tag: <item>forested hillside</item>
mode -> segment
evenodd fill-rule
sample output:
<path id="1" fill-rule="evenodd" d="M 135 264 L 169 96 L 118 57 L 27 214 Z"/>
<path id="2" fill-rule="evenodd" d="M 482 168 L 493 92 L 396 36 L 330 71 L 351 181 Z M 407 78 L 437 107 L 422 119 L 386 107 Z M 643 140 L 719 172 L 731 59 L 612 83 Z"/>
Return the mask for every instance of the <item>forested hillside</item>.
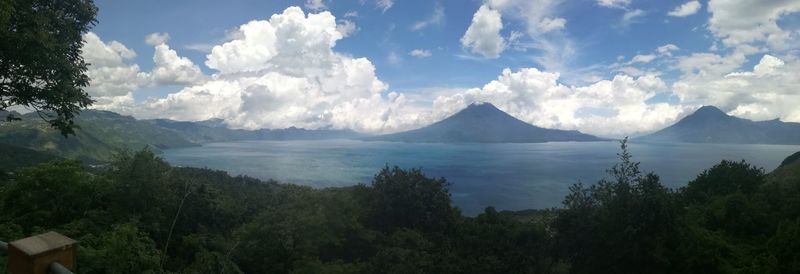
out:
<path id="1" fill-rule="evenodd" d="M 163 149 L 193 146 L 211 142 L 250 140 L 308 140 L 350 138 L 364 136 L 351 130 L 324 129 L 310 130 L 292 127 L 284 129 L 264 129 L 254 130 L 230 129 L 220 120 L 213 120 L 194 122 L 163 119 L 147 120 L 138 120 L 133 117 L 108 111 L 92 110 L 83 110 L 80 115 L 75 117 L 74 136 L 65 139 L 59 130 L 54 128 L 34 112 L 22 115 L 16 114 L 21 120 L 0 122 L 0 145 L 12 146 L 33 150 L 38 152 L 91 163 L 104 163 L 110 161 L 119 152 L 127 150 L 137 151 L 147 147 L 157 152 Z M 1 111 L 0 118 L 4 117 Z"/>
<path id="2" fill-rule="evenodd" d="M 79 273 L 137 273 L 146 272 L 197 273 L 590 273 L 795 273 L 800 267 L 800 169 L 797 162 L 784 166 L 769 174 L 744 162 L 723 161 L 698 175 L 686 187 L 674 190 L 662 186 L 657 175 L 641 173 L 624 146 L 620 162 L 609 170 L 607 178 L 591 185 L 574 185 L 560 209 L 500 212 L 490 207 L 477 217 L 465 217 L 452 205 L 445 178 L 428 178 L 418 170 L 405 170 L 387 167 L 379 171 L 370 184 L 343 188 L 318 189 L 244 177 L 231 177 L 224 172 L 205 169 L 171 167 L 149 150 L 122 155 L 104 170 L 88 172 L 79 161 L 53 161 L 18 170 L 0 182 L 0 239 L 7 240 L 54 230 L 80 241 L 78 253 Z"/>
<path id="3" fill-rule="evenodd" d="M 75 135 L 65 139 L 58 130 L 53 128 L 35 113 L 29 113 L 21 116 L 21 120 L 17 121 L 3 122 L 0 126 L 0 143 L 16 146 L 54 155 L 91 162 L 98 162 L 110 160 L 117 153 L 122 150 L 140 150 L 148 146 L 154 149 L 191 146 L 194 144 L 177 133 L 168 129 L 153 126 L 146 122 L 137 120 L 132 117 L 106 111 L 88 110 L 75 118 Z"/>

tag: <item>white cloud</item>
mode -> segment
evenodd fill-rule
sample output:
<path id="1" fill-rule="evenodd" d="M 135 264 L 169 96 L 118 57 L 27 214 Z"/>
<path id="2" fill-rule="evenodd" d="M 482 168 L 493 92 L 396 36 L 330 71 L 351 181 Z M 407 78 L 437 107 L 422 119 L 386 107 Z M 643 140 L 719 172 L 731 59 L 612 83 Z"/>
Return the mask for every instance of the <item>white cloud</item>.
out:
<path id="1" fill-rule="evenodd" d="M 631 63 L 648 63 L 656 59 L 656 56 L 652 54 L 649 54 L 645 55 L 637 55 L 632 58 Z"/>
<path id="2" fill-rule="evenodd" d="M 678 17 L 684 17 L 695 14 L 696 12 L 700 10 L 701 6 L 700 2 L 695 0 L 696 1 L 690 1 L 683 4 L 677 7 L 673 10 L 668 13 L 669 16 Z"/>
<path id="3" fill-rule="evenodd" d="M 157 33 L 152 33 L 146 36 L 145 40 L 146 44 L 153 46 L 154 46 L 167 43 L 169 39 L 170 38 L 168 33 L 161 33 L 155 32 Z"/>
<path id="4" fill-rule="evenodd" d="M 187 58 L 179 56 L 176 51 L 172 49 L 166 44 L 155 45 L 155 52 L 153 58 L 155 66 L 150 74 L 154 83 L 158 85 L 190 84 L 204 80 L 205 76 L 197 65 Z"/>
<path id="5" fill-rule="evenodd" d="M 346 18 L 355 18 L 359 16 L 358 12 L 356 11 L 351 11 L 353 10 L 346 12 L 343 17 Z"/>
<path id="6" fill-rule="evenodd" d="M 133 92 L 142 87 L 164 85 L 178 85 L 202 82 L 206 77 L 196 65 L 186 57 L 181 57 L 165 43 L 170 39 L 168 33 L 154 33 L 146 36 L 145 42 L 156 47 L 153 58 L 154 64 L 153 70 L 149 72 L 142 72 L 137 64 L 131 63 L 137 53 L 116 41 L 105 43 L 93 31 L 83 35 L 84 45 L 82 49 L 82 55 L 89 65 L 87 74 L 90 78 L 90 86 L 85 90 L 97 101 L 92 108 L 111 110 L 126 113 L 133 111 L 134 103 Z"/>
<path id="7" fill-rule="evenodd" d="M 89 65 L 86 73 L 90 79 L 90 86 L 86 88 L 87 93 L 97 102 L 93 103 L 93 108 L 101 109 L 130 110 L 134 101 L 132 92 L 145 83 L 150 76 L 140 71 L 139 65 L 129 63 L 137 54 L 133 51 L 115 40 L 105 44 L 94 32 L 89 32 L 83 35 L 84 44 L 82 48 L 82 56 Z"/>
<path id="8" fill-rule="evenodd" d="M 394 0 L 376 0 L 376 7 L 377 7 L 383 11 L 384 13 L 391 8 L 394 4 Z"/>
<path id="9" fill-rule="evenodd" d="M 778 20 L 793 13 L 800 11 L 800 1 L 793 0 L 759 1 L 722 1 L 717 0 L 709 2 L 708 9 L 711 14 L 707 28 L 717 37 L 721 39 L 725 46 L 734 47 L 744 44 L 757 43 L 764 43 L 774 50 L 796 49 L 800 43 L 799 34 L 791 31 L 782 29 L 778 24 Z"/>
<path id="10" fill-rule="evenodd" d="M 411 28 L 412 30 L 417 31 L 433 25 L 439 25 L 443 24 L 445 18 L 444 7 L 437 4 L 434 9 L 433 14 L 427 18 L 423 20 L 415 22 L 415 23 Z"/>
<path id="11" fill-rule="evenodd" d="M 323 1 L 324 0 L 306 0 L 305 4 L 304 5 L 305 7 L 312 11 L 321 11 L 327 9 L 327 7 Z"/>
<path id="12" fill-rule="evenodd" d="M 667 44 L 657 48 L 656 51 L 661 55 L 667 56 L 671 56 L 673 51 L 676 51 L 680 49 L 679 47 L 673 44 Z"/>
<path id="13" fill-rule="evenodd" d="M 574 68 L 572 64 L 580 54 L 579 47 L 568 34 L 562 30 L 566 28 L 567 20 L 559 16 L 559 9 L 564 0 L 539 0 L 535 1 L 525 0 L 485 0 L 484 4 L 501 13 L 502 18 L 511 21 L 513 25 L 519 24 L 524 27 L 523 31 L 512 30 L 507 42 L 513 49 L 530 53 L 530 58 L 543 68 L 549 71 L 559 71 L 564 79 L 576 82 L 583 82 L 587 79 L 593 78 L 590 67 L 584 65 L 579 68 Z"/>
<path id="14" fill-rule="evenodd" d="M 765 54 L 758 63 L 750 71 L 739 71 L 741 66 L 746 60 L 744 53 L 736 53 L 726 56 L 704 53 L 693 54 L 679 59 L 678 67 L 684 72 L 678 81 L 673 84 L 672 90 L 684 103 L 698 103 L 714 105 L 730 113 L 741 117 L 759 120 L 778 118 L 788 121 L 800 122 L 800 110 L 795 106 L 800 105 L 800 95 L 795 91 L 800 90 L 800 63 L 796 56 L 787 56 L 782 59 L 771 55 Z"/>
<path id="15" fill-rule="evenodd" d="M 562 0 L 542 0 L 538 1 L 520 0 L 485 0 L 485 4 L 492 9 L 499 11 L 503 16 L 509 18 L 522 22 L 526 26 L 528 35 L 535 39 L 542 39 L 541 34 L 556 30 L 562 29 L 566 26 L 567 20 L 563 18 L 556 16 L 558 6 L 564 1 Z"/>
<path id="16" fill-rule="evenodd" d="M 486 5 L 482 5 L 474 15 L 471 23 L 465 34 L 461 39 L 461 43 L 464 47 L 468 48 L 474 53 L 479 54 L 486 58 L 498 58 L 500 54 L 506 47 L 506 43 L 503 37 L 499 33 L 503 26 L 500 13 Z"/>
<path id="17" fill-rule="evenodd" d="M 631 0 L 597 0 L 597 4 L 604 7 L 613 8 L 618 8 L 623 9 L 627 7 L 631 2 Z"/>
<path id="18" fill-rule="evenodd" d="M 388 91 L 388 86 L 377 78 L 373 64 L 365 58 L 355 58 L 332 51 L 337 41 L 344 37 L 336 28 L 336 19 L 328 12 L 306 15 L 300 8 L 290 7 L 281 13 L 271 16 L 269 20 L 252 21 L 241 26 L 239 38 L 215 47 L 207 57 L 206 64 L 219 72 L 208 81 L 186 87 L 164 98 L 148 100 L 139 107 L 138 117 L 161 117 L 182 120 L 200 120 L 212 118 L 223 118 L 229 126 L 236 128 L 282 128 L 293 126 L 308 128 L 347 128 L 367 132 L 388 132 L 406 129 L 428 122 L 430 118 L 422 114 L 404 95 Z"/>
<path id="19" fill-rule="evenodd" d="M 409 52 L 410 57 L 411 56 L 419 58 L 423 58 L 432 56 L 432 54 L 430 50 L 420 49 L 415 49 Z"/>
<path id="20" fill-rule="evenodd" d="M 629 10 L 624 13 L 622 18 L 621 20 L 621 24 L 623 27 L 627 27 L 632 24 L 635 23 L 637 19 L 645 15 L 645 11 L 644 11 L 640 9 L 632 9 L 634 10 Z"/>
<path id="21" fill-rule="evenodd" d="M 577 129 L 587 133 L 609 136 L 633 135 L 659 129 L 672 123 L 686 111 L 686 107 L 663 103 L 649 104 L 645 102 L 661 91 L 666 90 L 666 85 L 658 76 L 648 75 L 636 78 L 620 74 L 609 80 L 603 80 L 584 86 L 567 86 L 559 82 L 560 74 L 540 71 L 534 68 L 526 68 L 515 72 L 505 69 L 499 77 L 482 88 L 476 88 L 450 95 L 439 96 L 434 103 L 434 109 L 446 114 L 454 112 L 473 102 L 489 102 L 519 119 L 541 127 L 572 130 Z"/>
<path id="22" fill-rule="evenodd" d="M 544 18 L 537 24 L 537 28 L 538 28 L 540 32 L 545 33 L 556 30 L 564 29 L 567 21 L 563 18 L 551 18 L 547 17 L 549 18 Z"/>
<path id="23" fill-rule="evenodd" d="M 335 18 L 327 11 L 306 16 L 300 8 L 290 7 L 281 14 L 275 14 L 269 20 L 251 21 L 239 27 L 239 31 L 242 37 L 223 44 L 215 46 L 207 57 L 206 65 L 210 68 L 218 70 L 221 74 L 244 72 L 250 72 L 268 69 L 279 69 L 283 73 L 297 75 L 314 70 L 320 65 L 331 65 L 336 57 L 331 53 L 331 49 L 343 35 L 337 29 Z M 290 66 L 286 64 L 295 64 Z"/>
<path id="24" fill-rule="evenodd" d="M 188 44 L 183 46 L 184 49 L 186 49 L 200 52 L 205 53 L 210 53 L 213 48 L 216 45 L 209 43 L 191 43 L 193 44 Z"/>
<path id="25" fill-rule="evenodd" d="M 336 30 L 344 37 L 349 37 L 358 32 L 359 28 L 353 21 L 347 20 L 338 20 L 337 27 L 336 25 Z"/>

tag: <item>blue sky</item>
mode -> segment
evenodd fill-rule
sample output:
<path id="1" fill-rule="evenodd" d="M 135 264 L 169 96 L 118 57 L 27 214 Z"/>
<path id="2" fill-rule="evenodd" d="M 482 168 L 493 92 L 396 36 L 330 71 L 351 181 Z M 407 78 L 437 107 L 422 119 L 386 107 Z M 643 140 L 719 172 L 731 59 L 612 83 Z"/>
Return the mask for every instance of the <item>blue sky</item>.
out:
<path id="1" fill-rule="evenodd" d="M 643 133 L 667 125 L 700 105 L 714 104 L 735 115 L 753 119 L 781 118 L 785 120 L 800 120 L 800 113 L 776 98 L 796 96 L 784 85 L 770 86 L 754 67 L 760 63 L 781 69 L 770 71 L 771 82 L 793 83 L 800 23 L 796 1 L 771 1 L 763 5 L 735 1 L 545 0 L 488 0 L 484 1 L 376 0 L 227 1 L 98 1 L 98 24 L 93 30 L 101 43 L 97 47 L 109 47 L 114 40 L 136 54 L 117 66 L 136 66 L 142 83 L 126 86 L 127 90 L 108 92 L 116 86 L 102 83 L 98 75 L 96 93 L 101 102 L 98 107 L 146 118 L 162 112 L 166 118 L 193 120 L 222 117 L 233 127 L 278 127 L 292 125 L 307 127 L 348 127 L 367 132 L 389 132 L 421 126 L 451 113 L 470 101 L 486 100 L 517 117 L 540 126 L 575 129 L 608 136 Z M 309 102 L 286 101 L 271 112 L 252 113 L 240 107 L 248 103 L 240 93 L 227 93 L 242 105 L 205 113 L 159 100 L 176 93 L 188 97 L 193 87 L 212 87 L 210 83 L 225 78 L 230 85 L 237 75 L 207 66 L 211 48 L 236 40 L 239 27 L 253 20 L 267 20 L 292 6 L 299 7 L 306 13 L 330 12 L 337 24 L 355 26 L 355 30 L 338 39 L 330 51 L 349 60 L 364 58 L 374 67 L 374 73 L 364 72 L 387 86 L 352 96 Z M 185 57 L 201 71 L 189 79 L 146 82 L 148 72 L 159 66 L 152 59 L 157 50 L 154 43 L 146 43 L 145 37 L 153 33 L 169 34 L 163 43 L 180 58 Z M 382 100 L 362 109 L 376 109 L 375 117 L 361 120 L 342 109 L 355 110 L 374 93 Z M 501 51 L 487 52 L 463 41 L 475 24 L 474 41 L 503 44 Z M 479 18 L 502 24 L 498 31 L 493 24 L 478 32 Z M 133 102 L 103 96 L 131 93 Z M 173 110 L 182 109 L 183 113 L 153 110 L 156 104 Z M 261 67 L 257 74 L 266 75 L 275 64 Z M 317 80 L 317 76 L 287 74 L 294 77 Z M 618 130 L 607 130 L 609 124 L 626 124 Z M 755 88 L 743 94 L 728 94 L 741 91 L 741 87 Z M 276 87 L 261 92 L 272 97 Z M 136 112 L 145 105 L 150 109 L 145 112 Z M 248 88 L 236 82 L 241 92 Z M 412 56 L 414 50 L 425 56 Z"/>
<path id="2" fill-rule="evenodd" d="M 475 55 L 462 48 L 460 41 L 481 1 L 453 1 L 407 0 L 397 2 L 385 12 L 370 4 L 357 1 L 333 1 L 326 4 L 333 15 L 340 19 L 348 12 L 357 12 L 358 16 L 352 19 L 360 30 L 354 35 L 338 42 L 335 49 L 358 57 L 367 57 L 375 64 L 378 76 L 395 89 L 402 90 L 430 87 L 471 87 L 481 85 L 495 78 L 503 68 L 542 67 L 530 58 L 536 51 L 510 51 L 497 59 L 475 61 L 458 55 Z M 136 62 L 144 69 L 152 68 L 152 47 L 144 43 L 143 37 L 154 32 L 165 32 L 170 34 L 172 46 L 197 63 L 202 65 L 206 54 L 190 47 L 205 44 L 211 45 L 224 41 L 226 33 L 251 20 L 264 19 L 291 6 L 304 7 L 304 1 L 146 1 L 98 1 L 100 22 L 93 30 L 104 39 L 117 40 L 138 52 Z M 621 20 L 626 10 L 599 7 L 591 0 L 565 2 L 559 8 L 561 16 L 569 19 L 567 33 L 578 46 L 578 54 L 568 65 L 576 69 L 596 65 L 608 65 L 616 62 L 616 57 L 650 53 L 657 47 L 668 43 L 677 44 L 685 51 L 701 51 L 711 47 L 712 41 L 703 27 L 709 15 L 701 10 L 696 15 L 678 19 L 666 15 L 677 4 L 673 1 L 632 2 L 630 9 L 642 9 L 647 14 L 625 25 Z M 445 14 L 441 22 L 417 31 L 411 29 L 415 24 L 432 17 L 437 6 L 442 8 Z M 428 58 L 413 58 L 407 53 L 415 49 L 431 50 L 432 56 Z M 525 25 L 512 21 L 502 32 L 506 37 L 513 30 L 524 31 Z M 399 64 L 392 64 L 387 57 L 393 52 L 403 58 Z M 599 76 L 613 76 L 612 72 L 598 71 Z M 201 66 L 207 74 L 214 71 Z"/>

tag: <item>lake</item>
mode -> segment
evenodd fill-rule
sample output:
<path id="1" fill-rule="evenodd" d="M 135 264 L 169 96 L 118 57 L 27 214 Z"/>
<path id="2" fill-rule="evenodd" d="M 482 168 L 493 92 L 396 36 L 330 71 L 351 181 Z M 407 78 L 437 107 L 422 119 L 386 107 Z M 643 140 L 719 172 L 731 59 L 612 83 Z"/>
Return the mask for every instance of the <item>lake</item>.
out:
<path id="1" fill-rule="evenodd" d="M 262 179 L 273 179 L 283 182 L 307 185 L 320 188 L 369 183 L 374 175 L 385 165 L 396 165 L 405 168 L 420 167 L 427 176 L 444 177 L 452 183 L 451 192 L 454 203 L 468 215 L 480 214 L 487 205 L 506 210 L 536 209 L 560 206 L 569 186 L 580 181 L 588 185 L 606 177 L 605 171 L 618 161 L 619 142 L 571 142 L 508 144 L 431 144 L 380 142 L 368 142 L 353 140 L 316 140 L 312 141 L 249 141 L 214 143 L 196 147 L 165 150 L 162 156 L 173 165 L 199 167 L 224 170 L 233 175 L 246 175 Z M 800 146 L 776 145 L 662 144 L 632 144 L 628 147 L 635 160 L 641 162 L 642 171 L 652 171 L 660 175 L 664 185 L 674 188 L 684 186 L 701 172 L 722 160 L 745 160 L 770 171 L 777 167 L 784 158 L 800 150 Z"/>

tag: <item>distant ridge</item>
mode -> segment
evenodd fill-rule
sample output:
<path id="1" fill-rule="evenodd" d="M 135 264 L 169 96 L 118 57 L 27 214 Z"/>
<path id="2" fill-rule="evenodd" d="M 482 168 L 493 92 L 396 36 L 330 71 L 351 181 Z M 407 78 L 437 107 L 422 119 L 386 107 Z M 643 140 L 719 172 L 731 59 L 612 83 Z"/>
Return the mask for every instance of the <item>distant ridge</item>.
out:
<path id="1" fill-rule="evenodd" d="M 199 122 L 177 121 L 165 119 L 141 120 L 109 111 L 95 110 L 85 110 L 74 120 L 78 126 L 74 136 L 65 139 L 59 132 L 54 130 L 34 113 L 21 114 L 8 112 L 0 112 L 0 118 L 13 114 L 22 120 L 9 122 L 0 121 L 0 144 L 27 149 L 66 158 L 80 159 L 89 162 L 104 162 L 113 158 L 121 150 L 138 150 L 148 146 L 157 151 L 164 149 L 194 146 L 211 142 L 218 142 L 248 140 L 309 140 L 357 138 L 365 135 L 349 130 L 324 129 L 310 130 L 292 127 L 284 129 L 264 129 L 254 130 L 228 129 L 222 119 L 213 119 Z"/>
<path id="2" fill-rule="evenodd" d="M 576 131 L 546 129 L 534 126 L 518 119 L 500 110 L 490 103 L 474 103 L 459 112 L 443 120 L 422 128 L 398 133 L 363 138 L 364 140 L 371 141 L 425 142 L 430 143 L 463 143 L 467 142 L 482 143 L 524 143 L 562 141 L 599 141 L 603 139 Z"/>
<path id="3" fill-rule="evenodd" d="M 703 106 L 693 113 L 670 126 L 654 133 L 634 139 L 638 141 L 651 142 L 673 142 L 706 143 L 755 144 L 800 144 L 800 123 L 783 122 L 778 119 L 763 121 L 754 121 L 731 116 L 714 106 Z"/>

